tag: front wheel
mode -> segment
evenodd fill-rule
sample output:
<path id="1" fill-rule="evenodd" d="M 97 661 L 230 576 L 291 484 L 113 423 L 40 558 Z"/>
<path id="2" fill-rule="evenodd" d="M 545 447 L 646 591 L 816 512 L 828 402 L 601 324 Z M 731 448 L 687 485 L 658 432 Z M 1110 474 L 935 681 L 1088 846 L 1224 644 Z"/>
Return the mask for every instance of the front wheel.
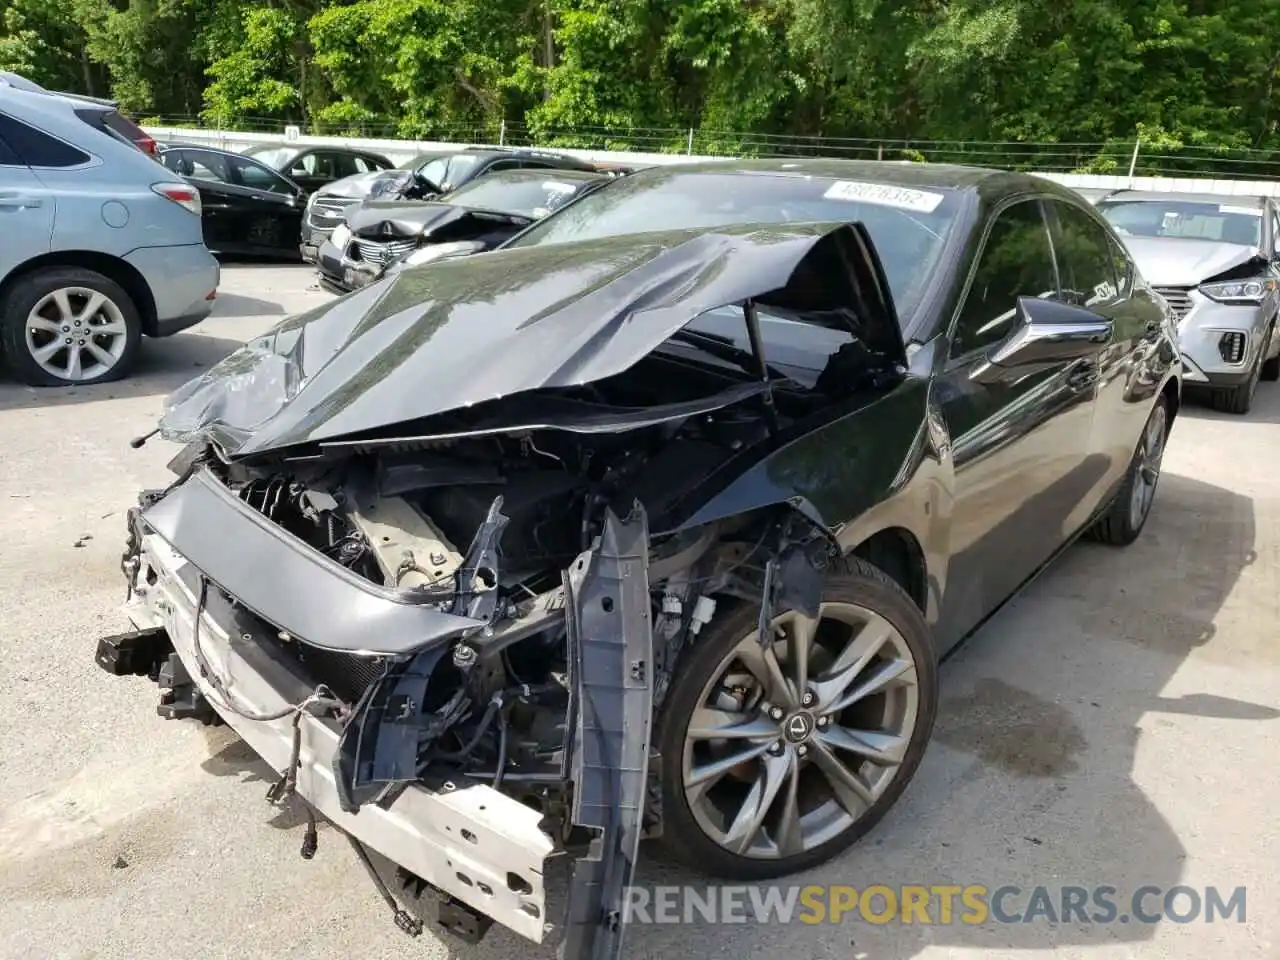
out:
<path id="1" fill-rule="evenodd" d="M 761 880 L 809 869 L 832 858 L 869 831 L 895 803 L 919 767 L 934 725 L 938 696 L 936 658 L 926 623 L 912 600 L 882 572 L 859 559 L 851 559 L 826 584 L 818 618 L 811 619 L 791 610 L 778 614 L 763 645 L 757 634 L 758 608 L 743 605 L 727 612 L 681 657 L 658 724 L 663 799 L 664 845 L 671 855 L 703 873 L 738 880 Z"/>
<path id="2" fill-rule="evenodd" d="M 1118 546 L 1126 546 L 1136 540 L 1149 516 L 1156 492 L 1169 430 L 1169 408 L 1167 398 L 1160 396 L 1150 414 L 1126 476 L 1117 495 L 1106 512 L 1089 531 L 1092 539 Z"/>

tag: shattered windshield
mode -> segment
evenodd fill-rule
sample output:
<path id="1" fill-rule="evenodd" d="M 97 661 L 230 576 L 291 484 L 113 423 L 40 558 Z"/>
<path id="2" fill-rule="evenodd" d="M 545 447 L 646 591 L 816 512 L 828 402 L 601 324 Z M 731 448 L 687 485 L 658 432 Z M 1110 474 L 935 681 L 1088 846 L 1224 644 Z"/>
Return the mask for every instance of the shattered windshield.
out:
<path id="1" fill-rule="evenodd" d="M 1257 247 L 1261 245 L 1262 208 L 1242 202 L 1187 202 L 1172 200 L 1114 201 L 1098 204 L 1097 208 L 1120 234 L 1143 237 L 1206 240 Z"/>
<path id="2" fill-rule="evenodd" d="M 457 154 L 433 158 L 417 170 L 418 176 L 446 192 L 455 184 L 465 179 L 478 164 L 480 158 L 471 154 Z"/>
<path id="3" fill-rule="evenodd" d="M 520 247 L 696 227 L 710 228 L 734 224 L 835 223 L 863 222 L 873 239 L 904 324 L 912 312 L 928 278 L 936 266 L 957 216 L 959 192 L 943 188 L 918 189 L 887 183 L 804 176 L 656 170 L 620 180 L 581 199 L 521 234 L 507 246 Z"/>
<path id="4" fill-rule="evenodd" d="M 522 174 L 512 176 L 496 173 L 475 180 L 461 187 L 442 200 L 448 204 L 513 213 L 535 218 L 543 216 L 561 206 L 585 185 L 583 180 L 566 180 L 543 176 L 532 177 Z"/>

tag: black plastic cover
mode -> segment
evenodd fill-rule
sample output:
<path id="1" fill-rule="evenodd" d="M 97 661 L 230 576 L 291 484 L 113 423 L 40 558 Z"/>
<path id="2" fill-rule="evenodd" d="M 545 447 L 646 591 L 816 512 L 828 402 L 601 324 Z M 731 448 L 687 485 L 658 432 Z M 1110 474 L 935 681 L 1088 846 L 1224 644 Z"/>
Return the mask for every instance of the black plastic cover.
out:
<path id="1" fill-rule="evenodd" d="M 625 927 L 624 898 L 634 876 L 646 799 L 653 692 L 652 675 L 653 648 L 648 581 L 648 528 L 640 502 L 624 522 L 607 510 L 603 532 L 592 550 L 580 556 L 565 575 L 566 611 L 576 709 L 570 776 L 573 784 L 572 823 L 598 831 L 587 856 L 575 862 L 569 894 L 566 928 L 559 949 L 560 960 L 616 960 L 621 956 Z"/>

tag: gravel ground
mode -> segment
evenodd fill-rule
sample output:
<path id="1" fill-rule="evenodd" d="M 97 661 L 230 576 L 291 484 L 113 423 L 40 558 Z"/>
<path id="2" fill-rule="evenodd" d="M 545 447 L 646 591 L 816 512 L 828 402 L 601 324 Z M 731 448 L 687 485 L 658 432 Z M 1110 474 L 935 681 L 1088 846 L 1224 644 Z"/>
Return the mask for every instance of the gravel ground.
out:
<path id="1" fill-rule="evenodd" d="M 1086 544 L 1074 548 L 943 666 L 944 700 L 934 744 L 904 800 L 859 848 L 799 882 L 835 884 L 1111 885 L 1125 898 L 1139 886 L 1248 887 L 1245 923 L 904 925 L 844 924 L 632 926 L 626 955 L 867 960 L 1002 958 L 1028 951 L 1069 958 L 1280 958 L 1280 847 L 1273 804 L 1280 791 L 1280 659 L 1277 563 L 1280 558 L 1280 385 L 1262 384 L 1255 412 L 1243 420 L 1188 406 L 1175 428 L 1154 513 L 1140 541 L 1124 552 Z M 326 300 L 303 268 L 228 266 L 215 317 L 168 341 L 148 341 L 140 374 L 125 383 L 89 389 L 36 391 L 0 381 L 0 692 L 6 748 L 0 756 L 0 957 L 147 960 L 154 958 L 486 958 L 551 956 L 496 927 L 480 947 L 398 933 L 346 846 L 324 829 L 316 860 L 299 860 L 300 819 L 267 808 L 265 770 L 226 730 L 157 719 L 154 686 L 105 676 L 92 662 L 96 637 L 120 631 L 122 516 L 140 488 L 162 483 L 171 449 L 156 441 L 135 452 L 126 442 L 153 427 L 164 394 L 281 317 Z M 642 883 L 692 881 L 644 861 Z"/>

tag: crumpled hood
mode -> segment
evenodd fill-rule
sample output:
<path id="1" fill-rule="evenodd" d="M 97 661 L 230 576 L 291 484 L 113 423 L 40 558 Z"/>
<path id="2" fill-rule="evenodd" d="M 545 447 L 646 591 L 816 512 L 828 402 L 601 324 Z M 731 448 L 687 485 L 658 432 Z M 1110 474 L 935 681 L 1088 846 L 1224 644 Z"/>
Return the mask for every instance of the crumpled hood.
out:
<path id="1" fill-rule="evenodd" d="M 321 196 L 340 198 L 362 199 L 369 196 L 376 184 L 385 180 L 393 180 L 404 176 L 405 170 L 391 169 L 354 174 L 329 183 L 316 192 Z"/>
<path id="2" fill-rule="evenodd" d="M 852 307 L 864 318 L 873 312 L 885 348 L 901 359 L 903 347 L 888 287 L 865 227 L 855 224 L 724 228 L 717 232 L 682 231 L 499 250 L 484 256 L 441 261 L 415 268 L 287 320 L 179 389 L 167 400 L 159 428 L 166 439 L 185 443 L 200 438 L 214 440 L 227 456 L 242 456 L 371 431 L 535 389 L 581 385 L 623 372 L 704 311 L 779 290 L 811 252 L 848 267 L 822 273 L 825 302 Z"/>
<path id="3" fill-rule="evenodd" d="M 1156 286 L 1193 286 L 1258 256 L 1258 250 L 1251 246 L 1201 240 L 1123 236 L 1124 241 L 1144 279 Z"/>
<path id="4" fill-rule="evenodd" d="M 517 215 L 493 211 L 479 210 L 447 203 L 428 201 L 367 200 L 346 214 L 346 222 L 355 235 L 371 239 L 404 239 L 425 237 L 442 228 L 470 219 L 475 219 L 490 224 L 509 225 Z M 520 217 L 522 223 L 532 222 L 526 217 Z"/>

